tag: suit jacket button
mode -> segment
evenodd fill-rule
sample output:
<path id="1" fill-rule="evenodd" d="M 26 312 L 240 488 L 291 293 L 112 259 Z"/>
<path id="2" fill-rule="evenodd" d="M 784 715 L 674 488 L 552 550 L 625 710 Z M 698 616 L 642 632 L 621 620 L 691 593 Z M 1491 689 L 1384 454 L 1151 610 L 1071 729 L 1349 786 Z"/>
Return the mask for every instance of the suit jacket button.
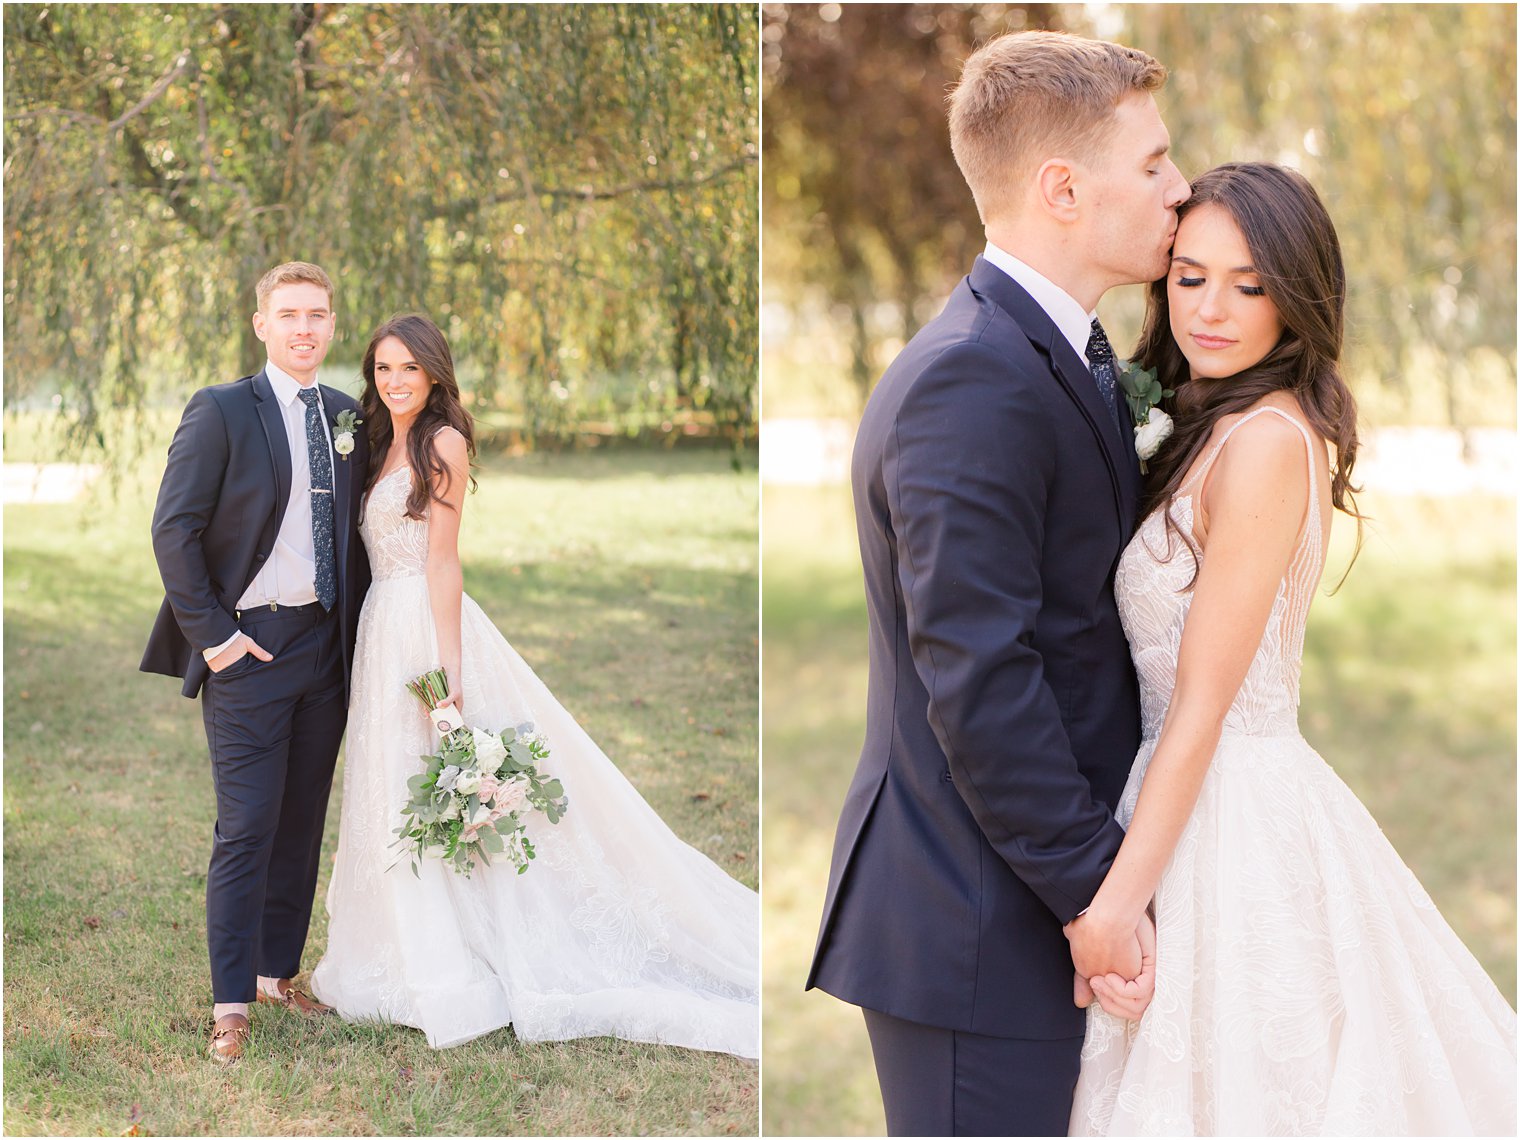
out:
<path id="1" fill-rule="evenodd" d="M 255 555 L 256 561 L 261 562 L 265 560 L 266 556 L 260 552 Z"/>

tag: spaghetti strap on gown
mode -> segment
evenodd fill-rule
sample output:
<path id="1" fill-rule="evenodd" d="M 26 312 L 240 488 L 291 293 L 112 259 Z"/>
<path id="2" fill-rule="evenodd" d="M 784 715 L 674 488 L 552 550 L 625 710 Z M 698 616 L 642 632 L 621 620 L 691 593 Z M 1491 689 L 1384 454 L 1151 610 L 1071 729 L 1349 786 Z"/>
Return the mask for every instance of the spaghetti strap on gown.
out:
<path id="1" fill-rule="evenodd" d="M 439 663 L 426 579 L 427 522 L 404 517 L 409 481 L 404 465 L 375 484 L 360 525 L 375 577 L 360 618 L 351 693 L 338 848 L 327 900 L 330 919 L 327 951 L 311 977 L 315 994 L 346 1019 L 386 1021 L 420 1028 L 433 1047 L 451 1047 L 511 1023 L 519 1040 L 544 1041 L 601 1035 L 758 1057 L 758 896 L 675 835 L 559 703 L 467 594 L 462 601 L 463 712 L 470 723 L 493 729 L 531 721 L 552 749 L 546 768 L 563 782 L 571 808 L 560 824 L 528 823 L 538 856 L 521 876 L 508 864 L 477 868 L 469 879 L 433 859 L 423 859 L 419 879 L 391 845 L 420 756 L 436 748 L 436 734 L 404 683 Z"/>
<path id="2" fill-rule="evenodd" d="M 1259 415 L 1275 413 L 1297 426 L 1309 448 L 1310 494 L 1303 536 L 1273 605 L 1265 635 L 1231 708 L 1197 802 L 1156 894 L 1157 976 L 1153 1002 L 1137 1024 L 1090 1009 L 1070 1130 L 1072 1135 L 1516 1135 L 1516 1020 L 1514 1012 L 1355 797 L 1299 733 L 1297 717 L 1304 628 L 1324 560 L 1319 479 L 1307 428 L 1281 409 L 1263 405 L 1231 426 L 1173 501 L 1173 518 L 1191 536 L 1196 489 L 1233 431 Z M 1173 691 L 1182 632 L 1190 607 L 1193 560 L 1179 545 L 1170 559 L 1164 516 L 1159 511 L 1145 520 L 1119 560 L 1115 591 L 1141 685 L 1143 742 L 1116 815 L 1127 827 Z"/>

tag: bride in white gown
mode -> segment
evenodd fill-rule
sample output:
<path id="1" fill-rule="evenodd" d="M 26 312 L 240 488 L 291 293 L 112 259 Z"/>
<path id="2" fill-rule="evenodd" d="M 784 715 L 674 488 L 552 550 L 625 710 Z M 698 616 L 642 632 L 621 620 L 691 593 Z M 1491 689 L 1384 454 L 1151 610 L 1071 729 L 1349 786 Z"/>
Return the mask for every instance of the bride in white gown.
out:
<path id="1" fill-rule="evenodd" d="M 1154 998 L 1137 1023 L 1091 1008 L 1071 1124 L 1073 1135 L 1515 1135 L 1516 1021 L 1512 1010 L 1350 791 L 1298 733 L 1298 686 L 1307 611 L 1321 574 L 1332 506 L 1346 509 L 1356 445 L 1353 402 L 1338 373 L 1345 291 L 1339 246 L 1323 205 L 1305 179 L 1278 167 L 1241 163 L 1200 177 L 1181 213 L 1171 275 L 1154 286 L 1139 357 L 1177 390 L 1177 432 L 1153 461 L 1145 520 L 1120 559 L 1114 587 L 1142 689 L 1142 745 L 1117 814 L 1128 835 L 1091 908 L 1068 927 L 1075 951 L 1108 928 L 1130 932 L 1149 903 L 1155 910 Z M 1148 982 L 1109 975 L 1090 984 L 1108 1004 L 1144 1003 Z"/>
<path id="2" fill-rule="evenodd" d="M 327 902 L 330 919 L 327 951 L 311 977 L 315 994 L 347 1020 L 376 1019 L 420 1028 L 434 1048 L 449 1047 L 510 1024 L 520 1040 L 542 1041 L 601 1035 L 758 1057 L 758 896 L 677 837 L 542 684 L 463 589 L 456 543 L 472 446 L 446 340 L 426 317 L 404 316 L 385 323 L 372 337 L 364 360 L 366 419 L 390 417 L 360 525 L 374 578 L 362 610 L 353 672 L 338 850 Z M 420 880 L 392 845 L 420 756 L 436 750 L 437 736 L 421 707 L 405 689 L 406 681 L 442 664 L 466 722 L 493 730 L 531 721 L 552 750 L 545 768 L 564 783 L 570 811 L 556 826 L 535 818 L 527 828 L 539 854 L 521 876 L 506 862 L 462 876 L 432 857 L 422 860 Z"/>

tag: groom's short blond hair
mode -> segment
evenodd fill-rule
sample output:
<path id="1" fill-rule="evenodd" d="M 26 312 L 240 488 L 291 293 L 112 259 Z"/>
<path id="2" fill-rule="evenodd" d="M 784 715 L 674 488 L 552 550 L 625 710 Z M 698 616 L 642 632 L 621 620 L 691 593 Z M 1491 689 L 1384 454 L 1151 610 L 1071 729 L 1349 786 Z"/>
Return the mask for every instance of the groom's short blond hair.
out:
<path id="1" fill-rule="evenodd" d="M 1127 96 L 1155 91 L 1165 83 L 1166 69 L 1145 52 L 1112 43 L 1058 32 L 1032 31 L 1004 35 L 981 46 L 965 62 L 959 83 L 950 96 L 950 135 L 953 154 L 972 193 L 984 223 L 1018 200 L 1022 183 L 1050 158 L 1063 157 L 1090 163 L 1110 140 L 1115 109 Z"/>
<path id="2" fill-rule="evenodd" d="M 256 285 L 257 306 L 260 312 L 264 311 L 270 294 L 277 287 L 287 284 L 308 283 L 317 285 L 326 290 L 330 309 L 333 304 L 334 288 L 329 275 L 316 264 L 300 261 L 292 261 L 275 266 L 264 274 Z"/>

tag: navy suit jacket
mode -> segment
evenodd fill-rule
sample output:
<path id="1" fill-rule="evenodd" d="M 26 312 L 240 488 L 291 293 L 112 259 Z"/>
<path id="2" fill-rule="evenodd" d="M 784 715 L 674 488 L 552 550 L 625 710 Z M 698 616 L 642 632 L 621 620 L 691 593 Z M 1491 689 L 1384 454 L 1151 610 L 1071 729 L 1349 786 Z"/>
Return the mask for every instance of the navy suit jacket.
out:
<path id="1" fill-rule="evenodd" d="M 139 669 L 184 678 L 183 695 L 196 697 L 210 670 L 201 650 L 227 641 L 237 630 L 236 603 L 271 554 L 290 494 L 292 463 L 280 405 L 264 372 L 197 391 L 191 396 L 171 444 L 152 523 L 153 547 L 166 592 Z M 344 647 L 345 686 L 352 660 L 359 610 L 371 576 L 357 528 L 368 463 L 367 441 L 363 428 L 355 432 L 355 451 L 334 459 L 335 551 L 340 629 Z M 332 433 L 338 413 L 360 408 L 350 396 L 322 384 L 322 405 Z"/>
<path id="2" fill-rule="evenodd" d="M 914 337 L 879 381 L 865 409 L 853 453 L 852 480 L 869 618 L 869 688 L 866 739 L 839 823 L 822 922 L 809 983 L 854 1004 L 920 1023 L 995 1036 L 1054 1039 L 1082 1034 L 1085 1014 L 1072 1004 L 1073 967 L 1061 927 L 1089 904 L 1123 839 L 1112 813 L 1139 745 L 1138 689 L 1113 595 L 1116 561 L 1135 527 L 1140 480 L 1131 431 L 1118 430 L 1087 368 L 1044 311 L 1007 275 L 980 257 L 941 313 Z"/>

